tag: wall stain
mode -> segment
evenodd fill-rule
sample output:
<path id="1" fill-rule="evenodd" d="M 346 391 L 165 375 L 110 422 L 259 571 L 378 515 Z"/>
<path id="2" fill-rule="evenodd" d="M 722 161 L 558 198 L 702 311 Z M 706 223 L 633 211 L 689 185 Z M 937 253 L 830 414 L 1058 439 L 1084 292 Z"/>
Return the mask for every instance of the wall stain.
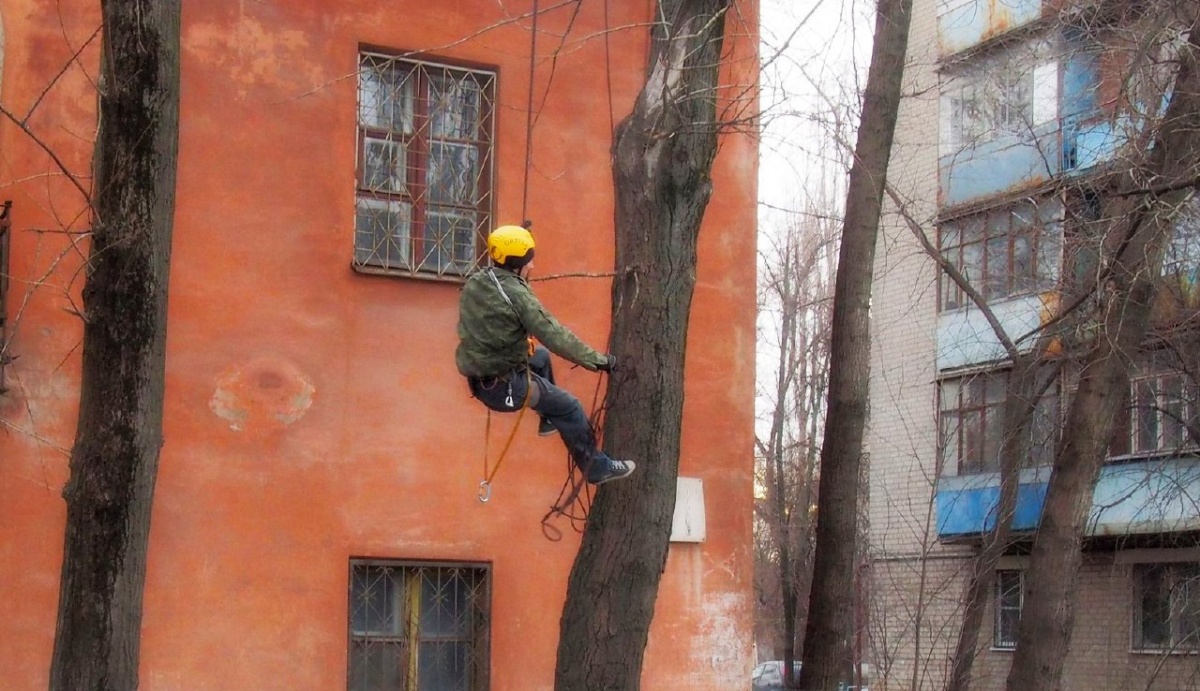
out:
<path id="1" fill-rule="evenodd" d="M 247 362 L 234 364 L 226 368 L 216 379 L 214 392 L 209 404 L 214 414 L 227 422 L 233 431 L 263 431 L 288 427 L 301 419 L 313 404 L 315 388 L 310 378 L 289 361 L 274 357 L 258 357 Z"/>

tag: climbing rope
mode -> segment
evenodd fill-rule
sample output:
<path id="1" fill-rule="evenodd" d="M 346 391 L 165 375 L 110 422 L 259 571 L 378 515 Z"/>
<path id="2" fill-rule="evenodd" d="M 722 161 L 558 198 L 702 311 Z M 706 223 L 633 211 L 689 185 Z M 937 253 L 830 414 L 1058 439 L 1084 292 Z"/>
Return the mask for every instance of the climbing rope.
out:
<path id="1" fill-rule="evenodd" d="M 526 144 L 522 196 L 522 206 L 521 219 L 528 219 L 528 198 L 530 173 L 532 166 L 532 154 L 533 110 L 535 79 L 536 57 L 539 9 L 539 0 L 533 0 L 533 8 L 530 55 L 529 62 L 529 84 L 527 106 L 526 137 Z"/>
<path id="2" fill-rule="evenodd" d="M 485 426 L 485 439 L 483 459 L 483 474 L 484 478 L 479 485 L 478 498 L 480 502 L 486 503 L 490 500 L 492 483 L 501 466 L 514 439 L 522 418 L 532 396 L 532 372 L 526 368 L 526 380 L 527 386 L 524 399 L 516 420 L 494 466 L 489 467 L 489 454 L 491 410 L 488 410 Z"/>
<path id="3" fill-rule="evenodd" d="M 589 513 L 592 501 L 591 491 L 584 474 L 567 453 L 567 476 L 555 502 L 541 520 L 543 534 L 548 540 L 556 542 L 562 540 L 563 532 L 551 522 L 556 516 L 566 518 L 575 532 L 582 533 Z M 602 375 L 598 380 L 592 401 L 592 413 L 589 419 L 589 423 L 595 442 L 596 448 L 602 448 L 603 438 L 603 421 L 607 411 L 607 387 L 603 399 L 599 396 L 603 377 Z M 599 435 L 595 430 L 602 430 Z"/>

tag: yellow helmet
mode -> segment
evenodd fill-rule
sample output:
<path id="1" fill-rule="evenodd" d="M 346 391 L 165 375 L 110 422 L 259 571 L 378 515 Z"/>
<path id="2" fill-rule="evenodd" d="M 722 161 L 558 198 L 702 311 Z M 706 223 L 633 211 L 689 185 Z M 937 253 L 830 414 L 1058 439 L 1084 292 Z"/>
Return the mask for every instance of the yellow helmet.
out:
<path id="1" fill-rule="evenodd" d="M 530 231 L 522 226 L 514 225 L 505 225 L 497 228 L 489 234 L 487 242 L 489 255 L 497 264 L 504 265 L 511 259 L 521 259 L 531 254 L 535 246 L 534 240 Z"/>

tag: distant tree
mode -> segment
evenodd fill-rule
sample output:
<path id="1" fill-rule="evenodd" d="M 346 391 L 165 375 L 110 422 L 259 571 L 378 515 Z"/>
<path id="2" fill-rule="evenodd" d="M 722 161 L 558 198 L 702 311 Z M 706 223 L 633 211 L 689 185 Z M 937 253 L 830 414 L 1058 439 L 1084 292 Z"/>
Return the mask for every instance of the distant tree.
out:
<path id="1" fill-rule="evenodd" d="M 770 324 L 764 337 L 777 352 L 771 369 L 773 389 L 760 395 L 768 402 L 769 424 L 766 436 L 756 440 L 759 466 L 756 477 L 762 494 L 755 507 L 756 551 L 756 584 L 760 624 L 770 632 L 788 673 L 797 656 L 798 627 L 802 630 L 811 574 L 817 471 L 828 374 L 830 315 L 837 246 L 837 220 L 813 204 L 809 211 L 798 214 L 768 251 L 763 252 L 759 308 Z"/>
<path id="2" fill-rule="evenodd" d="M 162 437 L 167 287 L 174 203 L 178 129 L 180 0 L 104 0 L 98 136 L 95 143 L 91 246 L 85 286 L 82 387 L 77 431 L 70 461 L 70 478 L 64 491 L 67 513 L 57 626 L 50 679 L 50 691 L 132 691 L 138 687 L 142 602 L 152 501 Z"/>

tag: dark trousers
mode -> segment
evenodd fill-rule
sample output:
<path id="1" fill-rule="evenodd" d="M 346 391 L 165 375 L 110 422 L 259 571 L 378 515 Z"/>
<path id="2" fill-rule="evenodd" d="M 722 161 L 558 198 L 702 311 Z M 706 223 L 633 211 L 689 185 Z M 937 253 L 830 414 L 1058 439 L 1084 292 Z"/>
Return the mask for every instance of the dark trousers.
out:
<path id="1" fill-rule="evenodd" d="M 597 460 L 596 467 L 606 469 L 608 457 L 596 447 L 595 437 L 588 419 L 580 402 L 571 394 L 555 385 L 549 350 L 539 345 L 529 359 L 528 372 L 523 369 L 499 377 L 485 378 L 468 377 L 471 394 L 493 411 L 509 413 L 518 411 L 524 406 L 530 380 L 538 389 L 538 401 L 531 409 L 551 423 L 558 432 L 576 466 L 587 474 L 593 460 Z"/>

